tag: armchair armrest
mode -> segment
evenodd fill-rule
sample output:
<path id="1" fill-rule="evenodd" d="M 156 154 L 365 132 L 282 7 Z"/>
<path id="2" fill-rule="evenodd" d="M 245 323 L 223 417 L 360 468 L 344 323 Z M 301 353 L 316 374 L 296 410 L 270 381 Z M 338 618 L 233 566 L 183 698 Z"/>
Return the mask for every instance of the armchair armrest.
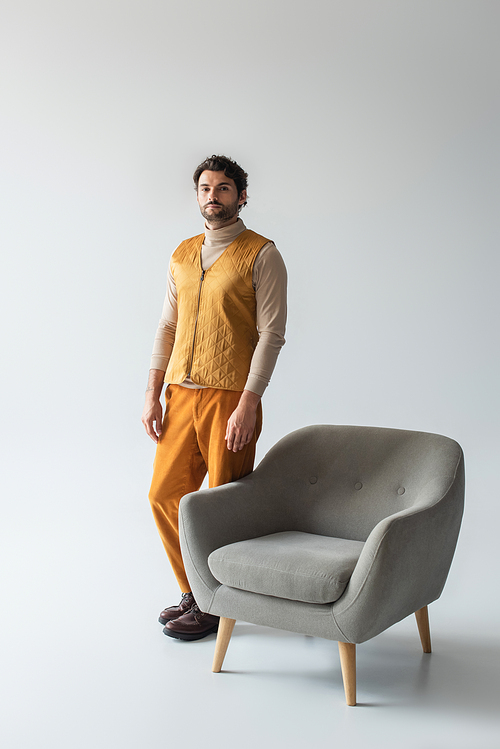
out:
<path id="1" fill-rule="evenodd" d="M 182 498 L 179 509 L 179 533 L 182 553 L 187 575 L 197 602 L 204 610 L 208 610 L 214 594 L 220 584 L 213 576 L 208 566 L 207 560 L 212 551 L 225 545 L 239 541 L 290 529 L 291 518 L 289 513 L 284 513 L 280 502 L 270 501 L 269 488 L 264 481 L 256 479 L 254 473 L 244 478 L 219 487 L 203 490 L 186 495 Z"/>
<path id="2" fill-rule="evenodd" d="M 445 583 L 451 564 L 459 532 L 463 510 L 464 482 L 463 457 L 445 495 L 432 497 L 432 487 L 428 487 L 421 502 L 380 521 L 369 535 L 349 583 L 342 597 L 333 604 L 333 614 L 336 624 L 350 642 L 361 643 L 375 636 L 393 624 L 439 598 Z"/>

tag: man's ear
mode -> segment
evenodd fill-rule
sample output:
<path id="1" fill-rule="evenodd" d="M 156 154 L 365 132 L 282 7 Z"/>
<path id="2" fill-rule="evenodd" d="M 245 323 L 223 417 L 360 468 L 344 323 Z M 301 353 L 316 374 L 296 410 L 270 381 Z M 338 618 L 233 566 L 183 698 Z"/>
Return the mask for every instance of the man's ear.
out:
<path id="1" fill-rule="evenodd" d="M 243 205 L 247 200 L 247 193 L 246 189 L 243 189 L 240 194 L 239 199 L 239 205 Z"/>

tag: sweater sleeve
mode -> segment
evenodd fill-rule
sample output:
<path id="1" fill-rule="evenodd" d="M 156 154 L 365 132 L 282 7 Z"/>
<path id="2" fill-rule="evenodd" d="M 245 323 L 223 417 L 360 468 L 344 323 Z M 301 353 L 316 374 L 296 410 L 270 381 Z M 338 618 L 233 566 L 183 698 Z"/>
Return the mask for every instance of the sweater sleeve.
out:
<path id="1" fill-rule="evenodd" d="M 150 369 L 157 369 L 166 371 L 174 343 L 177 323 L 177 293 L 175 281 L 169 264 L 167 280 L 167 288 L 161 316 L 155 336 L 152 355 L 150 363 Z"/>
<path id="2" fill-rule="evenodd" d="M 245 388 L 259 395 L 263 394 L 271 378 L 280 351 L 285 342 L 284 336 L 285 332 L 287 309 L 287 273 L 283 259 L 274 244 L 270 242 L 263 247 L 255 261 L 253 271 L 253 283 L 256 295 L 256 321 L 259 339 L 253 355 Z"/>

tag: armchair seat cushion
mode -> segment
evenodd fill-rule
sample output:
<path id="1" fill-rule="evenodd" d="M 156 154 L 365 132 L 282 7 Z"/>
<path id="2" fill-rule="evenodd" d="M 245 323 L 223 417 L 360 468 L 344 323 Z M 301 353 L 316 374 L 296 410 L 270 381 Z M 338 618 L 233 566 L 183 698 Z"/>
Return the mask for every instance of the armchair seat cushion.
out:
<path id="1" fill-rule="evenodd" d="M 336 601 L 342 594 L 350 578 L 363 547 L 363 542 L 293 531 L 286 531 L 226 545 L 212 552 L 208 559 L 209 568 L 216 579 L 224 585 L 256 593 L 303 602 L 324 604 Z"/>

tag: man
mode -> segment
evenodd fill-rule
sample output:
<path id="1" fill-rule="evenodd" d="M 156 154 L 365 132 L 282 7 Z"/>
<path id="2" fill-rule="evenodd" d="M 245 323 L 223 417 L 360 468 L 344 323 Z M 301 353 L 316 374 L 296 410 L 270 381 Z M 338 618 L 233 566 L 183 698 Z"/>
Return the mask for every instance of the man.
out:
<path id="1" fill-rule="evenodd" d="M 199 207 L 205 222 L 205 232 L 182 242 L 173 254 L 170 263 L 165 303 L 155 340 L 142 420 L 147 433 L 157 444 L 152 483 L 149 497 L 157 527 L 182 593 L 181 602 L 162 611 L 159 618 L 167 636 L 187 640 L 200 639 L 217 630 L 219 618 L 200 611 L 192 594 L 181 556 L 178 529 L 178 506 L 183 495 L 199 489 L 208 470 L 210 488 L 244 477 L 253 470 L 256 443 L 262 427 L 261 397 L 268 383 L 284 340 L 286 313 L 286 270 L 279 252 L 271 241 L 247 229 L 239 217 L 239 212 L 247 203 L 247 174 L 237 163 L 226 157 L 214 155 L 199 165 L 193 176 Z M 164 416 L 160 399 L 164 380 L 167 384 Z"/>

